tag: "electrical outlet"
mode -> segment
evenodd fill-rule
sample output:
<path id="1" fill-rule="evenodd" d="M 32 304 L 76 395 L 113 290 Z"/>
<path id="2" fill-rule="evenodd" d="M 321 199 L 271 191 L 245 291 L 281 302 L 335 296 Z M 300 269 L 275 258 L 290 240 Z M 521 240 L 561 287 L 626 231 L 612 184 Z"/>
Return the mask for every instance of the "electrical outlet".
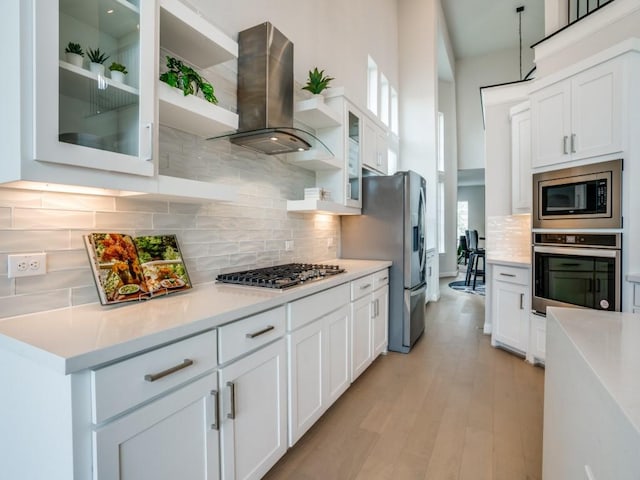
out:
<path id="1" fill-rule="evenodd" d="M 294 248 L 294 241 L 292 240 L 286 240 L 285 243 L 285 251 L 292 251 Z"/>
<path id="2" fill-rule="evenodd" d="M 42 275 L 46 274 L 46 253 L 32 253 L 28 254 L 12 254 L 8 255 L 8 278 L 21 277 Z"/>
<path id="3" fill-rule="evenodd" d="M 335 238 L 333 237 L 329 237 L 327 240 L 327 247 L 331 248 L 334 247 L 335 247 Z"/>

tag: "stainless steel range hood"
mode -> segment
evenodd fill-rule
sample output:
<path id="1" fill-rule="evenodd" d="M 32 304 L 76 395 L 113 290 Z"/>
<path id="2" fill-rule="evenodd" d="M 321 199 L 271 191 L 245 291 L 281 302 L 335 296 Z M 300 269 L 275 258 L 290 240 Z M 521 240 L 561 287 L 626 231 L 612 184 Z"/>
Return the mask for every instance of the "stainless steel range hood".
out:
<path id="1" fill-rule="evenodd" d="M 237 133 L 209 139 L 227 138 L 234 144 L 248 148 L 257 152 L 272 155 L 306 151 L 317 146 L 328 152 L 327 147 L 311 133 L 294 127 L 293 122 L 294 97 L 293 62 L 293 43 L 289 40 L 268 21 L 243 31 L 239 33 L 238 42 L 239 46 L 237 92 L 237 102 L 239 117 L 239 128 Z"/>

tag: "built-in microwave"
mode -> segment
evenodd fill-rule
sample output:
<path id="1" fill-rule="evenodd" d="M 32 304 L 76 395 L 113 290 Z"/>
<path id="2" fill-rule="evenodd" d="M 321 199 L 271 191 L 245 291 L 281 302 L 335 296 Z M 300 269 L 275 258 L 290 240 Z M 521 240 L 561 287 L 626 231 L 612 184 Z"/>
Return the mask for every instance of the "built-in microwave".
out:
<path id="1" fill-rule="evenodd" d="M 533 228 L 571 229 L 610 228 L 622 228 L 621 197 L 622 159 L 533 174 Z"/>

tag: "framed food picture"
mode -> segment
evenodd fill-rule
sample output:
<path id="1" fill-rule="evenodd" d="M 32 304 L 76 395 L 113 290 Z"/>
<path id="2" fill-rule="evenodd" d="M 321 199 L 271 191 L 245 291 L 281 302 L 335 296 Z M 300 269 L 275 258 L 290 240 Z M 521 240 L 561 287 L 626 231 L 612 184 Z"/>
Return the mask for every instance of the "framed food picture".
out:
<path id="1" fill-rule="evenodd" d="M 108 304 L 142 300 L 186 290 L 192 287 L 182 256 L 176 235 L 159 235 L 134 237 L 120 233 L 92 233 L 84 237 L 101 303 Z"/>

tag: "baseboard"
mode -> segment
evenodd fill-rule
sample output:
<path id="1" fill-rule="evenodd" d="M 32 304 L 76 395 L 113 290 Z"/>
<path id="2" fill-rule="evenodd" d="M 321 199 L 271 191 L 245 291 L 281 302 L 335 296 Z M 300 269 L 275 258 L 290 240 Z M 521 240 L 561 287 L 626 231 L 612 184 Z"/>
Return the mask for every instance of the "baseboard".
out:
<path id="1" fill-rule="evenodd" d="M 458 271 L 454 271 L 456 272 L 440 272 L 439 277 L 442 278 L 453 277 L 457 277 L 458 273 Z"/>

